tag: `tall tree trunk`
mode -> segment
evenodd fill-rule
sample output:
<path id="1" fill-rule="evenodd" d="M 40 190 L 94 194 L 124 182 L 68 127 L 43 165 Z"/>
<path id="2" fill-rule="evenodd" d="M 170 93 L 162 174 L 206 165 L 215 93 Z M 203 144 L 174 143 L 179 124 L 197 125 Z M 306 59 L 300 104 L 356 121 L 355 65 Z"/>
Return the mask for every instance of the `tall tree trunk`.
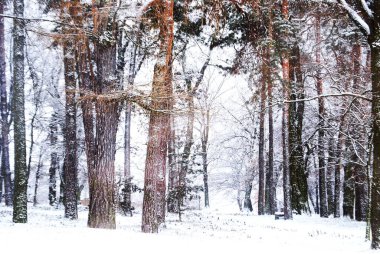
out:
<path id="1" fill-rule="evenodd" d="M 373 95 L 372 104 L 373 128 L 373 174 L 371 192 L 371 219 L 372 241 L 371 245 L 373 249 L 380 249 L 380 65 L 378 64 L 380 61 L 380 47 L 379 43 L 380 37 L 380 28 L 378 23 L 373 30 L 371 35 L 369 38 L 369 42 L 371 49 L 371 61 L 372 83 L 372 91 Z M 373 4 L 374 12 L 378 16 L 380 12 L 380 2 L 378 1 Z"/>
<path id="2" fill-rule="evenodd" d="M 327 184 L 327 195 L 328 211 L 328 215 L 330 215 L 334 214 L 334 194 L 335 194 L 334 190 L 335 184 L 334 186 L 335 180 L 334 181 L 335 175 L 335 169 L 334 165 L 336 161 L 334 158 L 336 153 L 335 154 L 334 147 L 334 137 L 329 137 L 328 144 L 328 164 L 327 168 L 328 170 L 326 174 Z"/>
<path id="3" fill-rule="evenodd" d="M 272 107 L 273 99 L 273 91 L 272 76 L 271 78 L 272 72 L 271 64 L 272 52 L 272 47 L 268 47 L 266 50 L 267 57 L 266 55 L 267 73 L 266 78 L 268 94 L 268 130 L 269 134 L 268 139 L 269 137 L 268 156 L 268 173 L 267 171 L 268 176 L 266 184 L 267 185 L 266 189 L 268 190 L 266 196 L 268 203 L 267 205 L 269 214 L 274 214 L 276 210 L 276 189 L 274 181 L 274 147 L 273 142 L 274 138 L 273 117 L 273 105 Z M 268 32 L 269 42 L 272 46 L 273 34 L 273 23 L 272 25 L 273 20 L 272 7 L 270 5 L 269 12 L 269 17 Z M 269 2 L 272 6 L 272 0 Z"/>
<path id="4" fill-rule="evenodd" d="M 292 219 L 291 189 L 290 181 L 289 160 L 289 103 L 284 103 L 282 114 L 282 135 L 283 157 L 283 184 L 284 206 L 284 219 Z M 289 53 L 285 49 L 281 54 L 281 59 L 283 78 L 283 100 L 290 100 L 290 74 Z M 288 0 L 282 0 L 282 10 L 283 19 L 287 22 L 289 19 L 289 5 Z M 285 37 L 289 36 L 287 32 Z"/>
<path id="5" fill-rule="evenodd" d="M 152 98 L 149 127 L 149 136 L 147 150 L 145 169 L 144 191 L 142 224 L 142 231 L 148 233 L 158 232 L 159 225 L 165 221 L 165 196 L 166 186 L 165 182 L 166 172 L 166 162 L 167 152 L 170 130 L 170 115 L 168 111 L 171 109 L 172 101 L 172 60 L 173 34 L 173 12 L 174 0 L 163 0 L 156 3 L 155 9 L 157 17 L 159 21 L 159 29 L 160 47 L 157 61 L 154 68 L 154 73 L 151 97 Z"/>
<path id="6" fill-rule="evenodd" d="M 108 228 L 113 229 L 116 227 L 115 214 L 115 170 L 114 165 L 116 149 L 116 136 L 120 112 L 120 103 L 116 101 L 98 99 L 95 103 L 96 125 L 95 147 L 96 161 L 94 169 L 89 175 L 90 197 L 90 204 L 88 222 L 88 226 L 94 228 Z M 118 28 L 116 23 L 112 20 L 112 16 L 108 8 L 112 8 L 111 4 L 107 5 L 102 0 L 96 17 L 97 21 L 93 21 L 98 25 L 94 28 L 107 40 L 101 40 L 96 41 L 94 49 L 97 71 L 96 94 L 107 94 L 120 90 L 120 85 L 117 76 L 117 49 L 116 45 Z"/>
<path id="7" fill-rule="evenodd" d="M 289 106 L 289 163 L 290 179 L 292 191 L 291 190 L 292 202 L 292 208 L 300 214 L 303 212 L 309 212 L 310 209 L 308 203 L 308 190 L 306 169 L 304 159 L 302 135 L 303 122 L 304 104 L 302 100 L 304 97 L 304 88 L 301 69 L 300 56 L 300 50 L 298 45 L 293 45 L 291 53 L 290 64 L 290 79 L 291 93 L 290 98 L 292 101 Z"/>
<path id="8" fill-rule="evenodd" d="M 259 152 L 258 156 L 259 168 L 259 179 L 258 202 L 258 215 L 264 215 L 265 201 L 265 161 L 264 157 L 265 147 L 264 137 L 265 131 L 265 126 L 266 92 L 266 84 L 268 77 L 268 63 L 267 59 L 263 56 L 262 70 L 263 74 L 262 81 L 262 85 L 260 89 L 260 101 L 259 124 Z"/>
<path id="9" fill-rule="evenodd" d="M 320 215 L 322 217 L 328 217 L 327 193 L 326 178 L 325 151 L 325 129 L 324 131 L 325 126 L 324 121 L 325 115 L 325 111 L 324 98 L 320 97 L 318 99 L 319 126 L 318 124 L 318 157 L 319 179 Z M 317 92 L 318 96 L 321 96 L 323 93 L 323 83 L 321 71 L 321 33 L 320 16 L 317 14 L 315 18 L 316 40 L 316 61 L 317 67 L 316 80 Z"/>
<path id="10" fill-rule="evenodd" d="M 0 97 L 1 95 L 0 102 L 1 124 L 1 165 L 0 176 L 0 181 L 4 182 L 4 189 L 5 203 L 8 207 L 12 205 L 12 184 L 10 167 L 9 148 L 9 126 L 8 117 L 9 113 L 7 96 L 6 75 L 5 50 L 4 45 L 5 34 L 4 31 L 4 17 L 0 17 Z M 0 1 L 0 14 L 4 14 L 4 9 L 5 1 Z M 2 191 L 2 187 L 0 187 L 0 192 Z M 1 199 L 2 195 L 0 195 L 0 203 Z"/>
<path id="11" fill-rule="evenodd" d="M 56 186 L 56 176 L 57 172 L 59 169 L 59 162 L 58 153 L 56 152 L 58 139 L 57 134 L 58 129 L 57 126 L 57 114 L 58 113 L 54 112 L 51 118 L 50 129 L 50 140 L 51 156 L 50 154 L 51 159 L 49 171 L 49 203 L 51 206 L 55 205 L 57 200 L 56 195 L 57 195 Z"/>
<path id="12" fill-rule="evenodd" d="M 77 202 L 77 160 L 77 148 L 76 125 L 76 119 L 77 115 L 76 110 L 76 78 L 75 45 L 72 40 L 66 40 L 64 47 L 64 57 L 65 79 L 66 106 L 65 109 L 65 130 L 64 134 L 65 140 L 65 156 L 64 179 L 64 194 L 65 200 L 64 204 L 65 208 L 65 218 L 76 219 L 78 218 Z M 73 12 L 74 7 L 69 10 Z"/>
<path id="13" fill-rule="evenodd" d="M 14 91 L 13 98 L 13 103 L 14 135 L 14 149 L 15 147 L 14 156 L 15 160 L 14 164 L 15 170 L 13 206 L 13 222 L 18 223 L 27 223 L 27 186 L 28 182 L 26 160 L 26 145 L 25 122 L 25 107 L 24 84 L 24 64 L 25 30 L 24 21 L 21 19 L 14 19 L 13 29 L 13 61 L 14 65 L 13 74 L 13 87 Z M 24 0 L 13 0 L 14 8 L 14 16 L 22 18 L 24 14 Z"/>

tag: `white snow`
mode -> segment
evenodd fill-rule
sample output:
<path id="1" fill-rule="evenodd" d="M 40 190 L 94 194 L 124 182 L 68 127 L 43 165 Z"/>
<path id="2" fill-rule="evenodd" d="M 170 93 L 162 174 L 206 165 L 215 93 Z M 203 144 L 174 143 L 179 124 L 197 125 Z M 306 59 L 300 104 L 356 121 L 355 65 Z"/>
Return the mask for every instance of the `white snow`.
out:
<path id="1" fill-rule="evenodd" d="M 71 221 L 63 218 L 63 211 L 47 206 L 29 207 L 29 222 L 25 224 L 12 224 L 12 210 L 0 204 L 0 240 L 2 252 L 9 253 L 109 253 L 117 252 L 122 253 L 140 252 L 145 253 L 240 253 L 247 251 L 251 253 L 277 253 L 376 253 L 370 250 L 370 244 L 364 240 L 365 230 L 365 223 L 352 221 L 346 218 L 340 219 L 322 219 L 317 216 L 295 215 L 293 221 L 275 220 L 273 216 L 259 216 L 239 212 L 233 213 L 216 209 L 209 209 L 186 211 L 182 218 L 182 222 L 178 221 L 178 215 L 169 214 L 166 220 L 166 224 L 158 234 L 145 234 L 140 232 L 141 214 L 136 214 L 132 217 L 117 216 L 117 230 L 90 229 L 86 227 L 87 212 L 81 205 L 78 221 Z"/>

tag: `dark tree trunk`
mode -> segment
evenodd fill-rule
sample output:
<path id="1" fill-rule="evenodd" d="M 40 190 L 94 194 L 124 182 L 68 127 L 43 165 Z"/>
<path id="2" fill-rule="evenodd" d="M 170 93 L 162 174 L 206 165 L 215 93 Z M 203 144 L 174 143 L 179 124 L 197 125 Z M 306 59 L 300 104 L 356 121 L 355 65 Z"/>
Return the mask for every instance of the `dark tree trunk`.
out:
<path id="1" fill-rule="evenodd" d="M 155 11 L 160 23 L 159 28 L 160 47 L 157 61 L 155 65 L 151 97 L 152 99 L 150 117 L 145 171 L 144 190 L 142 225 L 142 231 L 148 233 L 158 232 L 159 226 L 165 221 L 166 161 L 170 130 L 170 115 L 168 111 L 171 109 L 172 101 L 172 67 L 173 27 L 173 12 L 174 0 L 165 0 L 157 3 L 156 2 Z"/>
<path id="2" fill-rule="evenodd" d="M 335 208 L 334 199 L 334 194 L 335 194 L 334 190 L 335 184 L 334 186 L 335 180 L 334 181 L 335 175 L 335 164 L 336 160 L 335 159 L 334 142 L 334 138 L 330 136 L 328 146 L 328 165 L 327 169 L 328 169 L 326 176 L 327 182 L 327 193 L 328 211 L 328 215 L 330 215 L 334 214 L 334 206 Z"/>
<path id="3" fill-rule="evenodd" d="M 380 39 L 380 28 L 378 23 L 373 30 L 369 39 L 369 43 L 371 48 L 371 61 L 372 83 L 372 90 L 373 96 L 372 105 L 373 127 L 373 174 L 371 192 L 371 219 L 372 241 L 372 249 L 380 249 L 380 68 L 379 64 L 380 58 L 380 46 L 378 42 Z M 380 0 L 373 3 L 374 12 L 378 18 L 380 12 Z"/>
<path id="4" fill-rule="evenodd" d="M 293 102 L 289 106 L 289 158 L 290 180 L 292 191 L 292 207 L 299 215 L 303 212 L 309 212 L 310 209 L 308 203 L 308 196 L 307 175 L 305 169 L 306 169 L 304 159 L 302 135 L 303 124 L 304 102 L 301 100 L 304 99 L 304 91 L 300 59 L 300 50 L 298 45 L 293 45 L 290 60 L 290 71 L 291 93 L 290 98 Z"/>
<path id="5" fill-rule="evenodd" d="M 49 172 L 49 204 L 52 206 L 56 204 L 56 197 L 57 193 L 56 188 L 56 178 L 57 172 L 59 169 L 59 162 L 58 153 L 56 152 L 57 148 L 57 139 L 58 141 L 57 132 L 58 131 L 57 124 L 57 113 L 53 113 L 51 120 L 50 126 L 50 145 L 51 151 L 52 151 L 50 156 L 51 158 Z"/>
<path id="6" fill-rule="evenodd" d="M 77 148 L 76 125 L 76 98 L 75 100 L 76 92 L 76 76 L 75 45 L 72 40 L 67 40 L 65 43 L 63 51 L 64 51 L 65 84 L 66 101 L 65 114 L 65 130 L 64 134 L 65 140 L 65 158 L 64 177 L 65 217 L 72 219 L 78 219 L 77 202 L 77 160 Z M 72 16 L 77 15 L 73 13 Z M 71 10 L 75 8 L 70 8 Z"/>
<path id="7" fill-rule="evenodd" d="M 267 83 L 268 103 L 268 130 L 269 134 L 268 136 L 269 140 L 268 153 L 268 168 L 266 186 L 267 193 L 265 194 L 267 202 L 266 206 L 269 214 L 274 214 L 276 211 L 276 189 L 274 181 L 274 147 L 273 142 L 274 138 L 273 115 L 273 97 L 272 66 L 272 47 L 267 47 L 266 51 L 267 77 L 265 78 Z M 269 11 L 268 38 L 269 36 L 270 43 L 272 43 L 273 37 L 273 13 L 272 6 L 270 6 Z M 270 5 L 272 5 L 272 1 L 270 1 Z"/>
<path id="8" fill-rule="evenodd" d="M 14 121 L 14 149 L 15 147 L 14 155 L 15 161 L 14 165 L 15 169 L 13 208 L 13 221 L 16 223 L 27 223 L 27 187 L 28 181 L 26 159 L 26 145 L 25 122 L 25 107 L 24 84 L 24 63 L 25 31 L 24 21 L 21 19 L 14 19 L 13 29 L 13 62 L 14 66 L 13 73 L 13 87 L 14 91 L 13 98 L 13 108 L 12 112 Z M 23 17 L 24 13 L 24 0 L 14 0 L 14 16 L 19 17 Z"/>
<path id="9" fill-rule="evenodd" d="M 263 74 L 262 81 L 262 85 L 260 89 L 260 101 L 259 124 L 259 152 L 258 156 L 259 168 L 259 179 L 258 202 L 258 215 L 264 215 L 265 201 L 265 161 L 264 157 L 265 147 L 264 137 L 265 131 L 265 125 L 266 91 L 266 84 L 268 77 L 268 63 L 267 59 L 263 56 L 263 64 L 262 68 Z"/>
<path id="10" fill-rule="evenodd" d="M 113 229 L 116 227 L 115 214 L 115 170 L 114 165 L 116 149 L 116 136 L 118 125 L 120 110 L 120 103 L 116 101 L 110 101 L 99 99 L 95 102 L 96 112 L 96 124 L 95 149 L 96 161 L 94 169 L 89 175 L 90 197 L 90 204 L 88 222 L 88 226 L 94 228 L 108 228 Z M 120 89 L 120 85 L 117 81 L 117 58 L 117 49 L 116 45 L 118 28 L 109 15 L 109 11 L 101 9 L 98 10 L 101 18 L 96 29 L 109 39 L 105 41 L 97 41 L 95 44 L 95 58 L 97 69 L 97 75 L 96 92 L 99 94 L 107 94 L 116 91 Z"/>
<path id="11" fill-rule="evenodd" d="M 318 99 L 319 126 L 318 124 L 318 158 L 319 178 L 320 217 L 328 217 L 327 191 L 326 180 L 326 175 L 325 150 L 325 125 L 324 121 L 325 115 L 325 111 L 324 98 L 320 97 Z M 321 30 L 320 17 L 317 13 L 315 26 L 316 28 L 316 45 L 317 43 L 316 52 L 316 61 L 317 67 L 316 80 L 317 92 L 318 96 L 321 96 L 323 93 L 323 83 L 321 71 Z"/>
<path id="12" fill-rule="evenodd" d="M 38 192 L 39 182 L 41 175 L 41 168 L 43 167 L 42 160 L 42 150 L 39 157 L 39 159 L 36 171 L 35 180 L 34 192 L 33 201 L 33 206 L 36 206 L 38 204 L 38 200 L 37 198 Z"/>
<path id="13" fill-rule="evenodd" d="M 4 40 L 5 36 L 4 29 L 4 17 L 0 17 L 0 95 L 1 97 L 0 102 L 1 124 L 1 160 L 0 181 L 0 185 L 4 182 L 4 190 L 5 204 L 11 207 L 13 198 L 12 195 L 12 183 L 10 167 L 9 148 L 9 126 L 8 117 L 9 113 L 8 104 L 7 94 L 6 77 L 6 70 L 5 55 Z M 1 0 L 0 5 L 0 15 L 4 13 L 5 2 Z M 2 186 L 0 186 L 0 192 L 2 192 Z M 1 201 L 2 195 L 0 195 L 0 203 Z"/>

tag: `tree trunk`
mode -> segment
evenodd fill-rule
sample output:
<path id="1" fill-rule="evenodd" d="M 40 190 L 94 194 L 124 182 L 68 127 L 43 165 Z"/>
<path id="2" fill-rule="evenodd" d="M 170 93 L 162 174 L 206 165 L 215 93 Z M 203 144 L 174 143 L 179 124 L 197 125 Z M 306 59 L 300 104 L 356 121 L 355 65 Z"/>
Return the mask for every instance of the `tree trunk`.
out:
<path id="1" fill-rule="evenodd" d="M 168 160 L 169 172 L 168 193 L 169 191 L 168 198 L 168 206 L 167 210 L 172 213 L 176 213 L 180 212 L 179 207 L 179 202 L 178 191 L 177 189 L 179 185 L 179 176 L 178 167 L 176 159 L 176 153 L 175 128 L 175 124 L 174 117 L 172 114 L 170 117 L 170 133 L 168 149 Z"/>
<path id="2" fill-rule="evenodd" d="M 334 164 L 337 161 L 334 159 L 336 152 L 335 154 L 334 147 L 334 139 L 333 137 L 329 137 L 328 146 L 328 164 L 327 168 L 328 170 L 326 175 L 327 183 L 327 195 L 328 211 L 328 215 L 330 215 L 334 214 L 334 194 L 335 194 L 334 190 L 335 184 L 334 186 L 335 181 L 334 179 L 335 175 Z"/>
<path id="3" fill-rule="evenodd" d="M 151 96 L 152 100 L 150 117 L 145 171 L 144 190 L 142 225 L 142 231 L 146 233 L 153 233 L 158 232 L 159 225 L 165 221 L 165 196 L 166 186 L 165 182 L 166 172 L 166 162 L 167 152 L 170 130 L 170 115 L 168 111 L 171 109 L 172 101 L 172 67 L 173 27 L 173 12 L 174 0 L 164 0 L 156 4 L 156 14 L 159 20 L 159 29 L 160 47 L 157 61 L 155 65 Z"/>
<path id="4" fill-rule="evenodd" d="M 327 193 L 326 178 L 325 151 L 325 146 L 324 142 L 325 132 L 324 128 L 325 128 L 324 120 L 325 116 L 325 111 L 324 98 L 320 97 L 318 99 L 319 126 L 318 124 L 318 158 L 319 178 L 320 217 L 328 217 Z M 318 96 L 321 96 L 323 93 L 323 83 L 321 75 L 321 37 L 320 16 L 318 15 L 315 17 L 316 21 L 315 27 L 316 29 L 316 61 L 317 67 L 316 80 L 317 92 Z"/>
<path id="5" fill-rule="evenodd" d="M 371 192 L 371 220 L 372 240 L 371 247 L 374 249 L 380 249 L 380 65 L 378 64 L 380 61 L 380 47 L 379 43 L 380 37 L 380 28 L 377 24 L 369 39 L 369 43 L 371 48 L 371 61 L 372 83 L 372 91 L 373 95 L 372 104 L 373 128 L 373 174 Z M 375 13 L 380 14 L 380 3 L 378 0 L 374 5 Z"/>
<path id="6" fill-rule="evenodd" d="M 65 156 L 64 179 L 64 194 L 65 200 L 64 204 L 65 208 L 65 218 L 76 219 L 78 218 L 77 202 L 77 160 L 77 148 L 76 125 L 76 92 L 76 78 L 75 45 L 72 40 L 68 40 L 65 42 L 64 49 L 65 87 L 66 98 L 65 117 L 65 130 L 64 134 L 65 140 Z M 71 12 L 75 7 L 69 9 Z M 72 15 L 75 16 L 74 12 Z"/>
<path id="7" fill-rule="evenodd" d="M 41 159 L 42 159 L 42 152 L 41 150 L 38 163 L 36 171 L 35 180 L 35 184 L 33 200 L 33 206 L 36 206 L 38 203 L 37 195 L 38 193 L 39 182 L 41 175 L 41 169 L 43 166 Z"/>
<path id="8" fill-rule="evenodd" d="M 203 126 L 202 134 L 201 138 L 202 154 L 203 174 L 204 192 L 205 203 L 205 207 L 210 207 L 209 198 L 208 175 L 208 143 L 209 137 L 210 117 L 210 111 L 211 110 L 207 109 L 204 116 L 205 120 L 205 126 Z"/>
<path id="9" fill-rule="evenodd" d="M 56 176 L 57 172 L 59 169 L 59 162 L 58 153 L 56 152 L 57 146 L 57 139 L 58 141 L 57 132 L 58 131 L 57 124 L 57 113 L 53 113 L 52 118 L 51 116 L 50 131 L 50 147 L 51 151 L 52 151 L 50 156 L 51 158 L 51 162 L 49 170 L 49 204 L 52 206 L 56 204 L 56 197 L 57 193 L 56 188 Z"/>
<path id="10" fill-rule="evenodd" d="M 300 59 L 300 50 L 298 45 L 293 45 L 290 60 L 290 87 L 291 92 L 290 99 L 294 102 L 290 102 L 289 109 L 289 163 L 290 179 L 292 191 L 292 207 L 299 215 L 303 212 L 309 212 L 310 209 L 308 203 L 308 190 L 306 169 L 304 159 L 302 135 L 303 124 L 304 102 L 302 101 L 296 101 L 304 99 L 304 91 Z"/>
<path id="11" fill-rule="evenodd" d="M 4 40 L 5 36 L 4 29 L 4 17 L 0 17 L 0 98 L 1 128 L 1 162 L 0 181 L 1 181 L 0 186 L 4 181 L 4 192 L 5 202 L 6 206 L 11 206 L 13 197 L 12 196 L 12 184 L 10 167 L 9 148 L 9 126 L 8 117 L 9 113 L 8 104 L 7 94 L 6 77 L 6 70 L 5 55 Z M 0 15 L 4 13 L 5 2 L 1 0 L 0 5 Z M 0 195 L 0 203 L 1 201 L 2 195 Z M 2 191 L 2 187 L 0 187 L 0 192 Z"/>
<path id="12" fill-rule="evenodd" d="M 269 137 L 268 156 L 268 170 L 267 174 L 268 174 L 266 185 L 267 185 L 266 189 L 268 190 L 266 196 L 268 203 L 267 205 L 268 209 L 268 213 L 273 215 L 276 211 L 276 189 L 274 181 L 274 147 L 273 142 L 274 138 L 273 115 L 273 105 L 272 107 L 273 99 L 273 94 L 272 89 L 273 91 L 272 76 L 271 78 L 272 72 L 271 64 L 272 52 L 272 47 L 268 47 L 266 50 L 266 55 L 267 73 L 266 77 L 268 97 L 268 130 L 269 134 L 268 139 Z M 273 16 L 272 11 L 273 13 L 272 6 L 269 7 L 269 21 L 268 36 L 270 41 L 270 45 L 272 45 L 273 35 Z M 271 0 L 270 3 L 272 5 Z"/>
<path id="13" fill-rule="evenodd" d="M 259 124 L 259 152 L 258 156 L 259 168 L 259 179 L 258 202 L 258 215 L 264 215 L 265 201 L 265 161 L 264 157 L 265 147 L 264 137 L 265 131 L 265 111 L 266 105 L 265 107 L 266 99 L 266 84 L 268 77 L 268 63 L 267 59 L 264 56 L 263 59 L 262 73 L 263 71 L 262 85 L 260 91 L 260 101 Z"/>
<path id="14" fill-rule="evenodd" d="M 18 223 L 27 223 L 27 187 L 28 181 L 27 177 L 26 154 L 25 117 L 25 107 L 24 84 L 24 58 L 25 36 L 25 32 L 24 21 L 20 19 L 14 19 L 13 29 L 13 61 L 14 65 L 13 74 L 13 87 L 14 91 L 13 98 L 13 103 L 14 135 L 14 149 L 15 147 L 14 156 L 15 160 L 14 164 L 15 170 L 13 206 L 13 222 Z M 14 8 L 14 16 L 23 18 L 24 13 L 24 0 L 13 0 Z"/>
<path id="15" fill-rule="evenodd" d="M 284 103 L 282 114 L 282 135 L 283 157 L 283 184 L 284 206 L 284 219 L 292 219 L 291 189 L 290 181 L 289 160 L 289 103 Z M 289 58 L 289 54 L 286 50 L 281 53 L 281 59 L 283 78 L 283 100 L 290 100 L 290 73 Z M 282 0 L 282 14 L 285 21 L 289 21 L 289 5 L 288 0 Z M 286 32 L 286 38 L 288 35 Z"/>

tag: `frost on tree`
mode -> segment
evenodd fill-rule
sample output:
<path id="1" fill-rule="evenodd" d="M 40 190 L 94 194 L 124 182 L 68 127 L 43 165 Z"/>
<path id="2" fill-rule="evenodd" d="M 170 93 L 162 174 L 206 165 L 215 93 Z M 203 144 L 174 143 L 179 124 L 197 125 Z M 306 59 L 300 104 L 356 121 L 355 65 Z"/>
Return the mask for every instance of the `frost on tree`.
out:
<path id="1" fill-rule="evenodd" d="M 14 138 L 14 165 L 15 171 L 13 209 L 13 221 L 17 223 L 27 223 L 27 189 L 28 179 L 26 161 L 25 111 L 24 82 L 24 58 L 25 36 L 25 29 L 23 19 L 14 19 L 13 24 L 14 28 L 13 33 L 13 86 L 14 92 L 12 106 L 13 104 Z M 24 0 L 14 0 L 14 16 L 19 17 L 23 17 L 24 13 Z"/>
<path id="2" fill-rule="evenodd" d="M 380 1 L 358 0 L 350 1 L 355 4 L 351 6 L 346 0 L 338 0 L 342 7 L 348 14 L 361 30 L 366 37 L 371 50 L 371 62 L 372 84 L 372 106 L 373 128 L 373 175 L 371 189 L 370 218 L 372 237 L 371 247 L 374 249 L 380 249 L 380 63 Z"/>

